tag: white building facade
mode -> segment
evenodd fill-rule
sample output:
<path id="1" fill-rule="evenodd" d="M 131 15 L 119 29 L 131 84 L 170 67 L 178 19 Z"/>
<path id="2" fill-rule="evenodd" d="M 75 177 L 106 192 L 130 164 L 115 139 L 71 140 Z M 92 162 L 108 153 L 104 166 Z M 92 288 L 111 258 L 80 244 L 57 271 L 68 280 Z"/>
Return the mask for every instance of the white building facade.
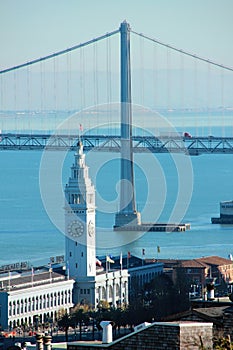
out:
<path id="1" fill-rule="evenodd" d="M 30 276 L 31 272 L 21 274 L 17 273 L 13 274 L 13 276 L 6 278 L 0 277 L 2 287 L 0 291 L 0 324 L 2 329 L 14 328 L 25 324 L 30 325 L 35 325 L 36 322 L 40 323 L 44 323 L 48 321 L 53 322 L 56 320 L 60 310 L 64 310 L 68 311 L 73 306 L 72 295 L 74 280 L 70 279 L 69 280 L 63 275 L 53 272 L 39 271 Z"/>

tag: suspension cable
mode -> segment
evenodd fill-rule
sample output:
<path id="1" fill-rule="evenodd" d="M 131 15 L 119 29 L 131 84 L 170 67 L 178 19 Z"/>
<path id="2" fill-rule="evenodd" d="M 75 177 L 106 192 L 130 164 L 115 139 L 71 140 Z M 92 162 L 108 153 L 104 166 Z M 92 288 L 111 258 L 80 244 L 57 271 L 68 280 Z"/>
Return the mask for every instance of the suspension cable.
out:
<path id="1" fill-rule="evenodd" d="M 227 65 L 220 64 L 211 60 L 204 58 L 192 53 L 177 48 L 171 45 L 167 44 L 164 43 L 156 39 L 152 38 L 149 37 L 141 33 L 138 33 L 132 30 L 131 31 L 132 33 L 139 36 L 163 46 L 164 46 L 173 50 L 179 52 L 183 54 L 208 63 L 230 71 L 233 71 L 233 67 L 225 66 Z"/>
<path id="2" fill-rule="evenodd" d="M 119 29 L 116 30 L 88 41 L 84 43 L 81 43 L 72 47 L 66 49 L 37 59 L 18 65 L 5 69 L 1 70 L 0 73 L 1 74 L 6 73 L 11 71 L 16 70 L 20 68 L 26 67 L 33 64 L 50 59 L 67 53 L 96 42 L 116 34 L 119 32 Z"/>

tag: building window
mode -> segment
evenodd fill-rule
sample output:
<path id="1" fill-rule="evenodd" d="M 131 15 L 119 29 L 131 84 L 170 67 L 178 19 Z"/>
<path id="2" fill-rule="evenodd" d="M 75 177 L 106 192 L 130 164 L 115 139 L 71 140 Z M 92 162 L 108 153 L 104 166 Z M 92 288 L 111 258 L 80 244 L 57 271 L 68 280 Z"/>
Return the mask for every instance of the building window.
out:
<path id="1" fill-rule="evenodd" d="M 70 257 L 72 257 L 72 252 L 70 252 Z"/>

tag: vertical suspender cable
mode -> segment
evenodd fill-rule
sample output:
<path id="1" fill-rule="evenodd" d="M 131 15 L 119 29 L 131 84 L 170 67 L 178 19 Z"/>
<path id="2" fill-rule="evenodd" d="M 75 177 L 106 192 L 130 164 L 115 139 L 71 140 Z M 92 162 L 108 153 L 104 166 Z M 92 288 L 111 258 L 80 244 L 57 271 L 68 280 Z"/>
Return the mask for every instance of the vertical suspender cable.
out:
<path id="1" fill-rule="evenodd" d="M 159 92 L 158 75 L 158 71 L 157 52 L 157 44 L 153 45 L 153 95 L 153 107 L 156 111 L 159 106 L 158 107 L 159 96 Z M 158 136 L 157 124 L 157 120 L 153 123 L 155 126 L 154 135 L 157 136 Z M 156 115 L 155 118 L 157 118 Z M 152 132 L 153 134 L 153 129 Z"/>
<path id="2" fill-rule="evenodd" d="M 27 103 L 28 119 L 28 131 L 26 132 L 32 133 L 31 122 L 31 102 L 30 87 L 31 89 L 30 84 L 30 73 L 29 66 L 27 66 L 27 84 L 26 82 L 27 88 L 26 87 L 27 91 Z"/>
<path id="3" fill-rule="evenodd" d="M 40 103 L 41 107 L 40 120 L 41 124 L 40 128 L 43 133 L 43 120 L 44 115 L 43 114 L 45 105 L 44 107 L 44 73 L 43 68 L 44 70 L 43 62 L 40 62 L 40 79 L 41 87 L 40 85 L 41 91 L 41 105 Z"/>
<path id="4" fill-rule="evenodd" d="M 0 99 L 1 97 L 0 105 L 0 109 L 3 110 L 4 108 L 4 101 L 3 103 L 4 97 L 3 98 L 4 94 L 4 87 L 3 80 L 4 78 L 2 74 L 1 77 L 1 90 Z"/>
<path id="5" fill-rule="evenodd" d="M 153 45 L 153 67 L 152 65 L 153 73 L 153 95 L 153 108 L 157 109 L 156 108 L 157 104 L 157 82 L 158 78 L 157 69 L 157 49 L 156 45 Z"/>
<path id="6" fill-rule="evenodd" d="M 225 133 L 225 113 L 224 96 L 224 92 L 225 88 L 224 83 L 224 69 L 221 69 L 221 104 L 222 116 L 221 114 L 222 123 L 221 121 L 222 127 L 222 137 L 226 136 Z M 231 136 L 233 135 L 228 135 Z"/>
<path id="7" fill-rule="evenodd" d="M 109 127 L 109 133 L 111 133 L 112 123 L 112 108 L 111 104 L 112 100 L 111 79 L 111 45 L 110 38 L 107 38 L 107 48 L 106 46 L 107 52 L 107 101 L 109 117 L 108 123 Z"/>
<path id="8" fill-rule="evenodd" d="M 82 47 L 80 50 L 80 86 L 81 92 L 80 90 L 81 101 L 81 105 L 80 107 L 82 111 L 85 107 L 85 79 L 84 74 L 85 74 L 84 51 Z"/>
<path id="9" fill-rule="evenodd" d="M 14 108 L 13 106 L 15 113 L 15 133 L 18 133 L 19 129 L 18 131 L 18 118 L 19 118 L 16 112 L 17 112 L 16 101 L 16 71 L 14 71 L 13 76 L 13 81 L 14 87 L 13 86 L 14 95 Z"/>
<path id="10" fill-rule="evenodd" d="M 3 76 L 1 76 L 0 79 L 1 88 L 0 97 L 0 110 L 2 110 L 2 112 L 4 108 L 3 103 Z M 3 119 L 5 117 L 3 117 L 1 118 L 0 119 L 1 123 L 0 124 L 0 131 L 2 134 L 3 130 Z"/>
<path id="11" fill-rule="evenodd" d="M 181 114 L 179 117 L 179 118 L 181 117 L 181 122 L 182 132 L 184 132 L 185 124 L 184 126 L 184 121 L 185 117 L 186 117 L 184 113 L 185 109 L 185 98 L 184 94 L 185 88 L 184 89 L 185 84 L 184 77 L 185 70 L 184 61 L 184 57 L 181 52 L 180 55 L 180 108 Z"/>
<path id="12" fill-rule="evenodd" d="M 98 109 L 99 99 L 99 90 L 98 92 L 99 87 L 98 82 L 98 47 L 96 41 L 93 46 L 93 67 L 93 76 L 94 82 L 93 86 L 94 92 L 93 94 L 94 98 L 94 104 Z M 99 125 L 99 113 L 97 113 L 96 116 L 96 124 Z M 98 130 L 97 131 L 98 133 Z"/>
<path id="13" fill-rule="evenodd" d="M 198 136 L 198 122 L 197 118 L 199 117 L 198 114 L 198 95 L 198 86 L 197 67 L 197 61 L 194 57 L 194 120 L 195 136 Z"/>
<path id="14" fill-rule="evenodd" d="M 71 98 L 70 90 L 71 74 L 71 58 L 70 53 L 67 53 L 66 60 L 66 86 L 67 102 L 66 111 L 70 111 L 72 109 L 71 106 L 72 105 Z"/>
<path id="15" fill-rule="evenodd" d="M 16 104 L 17 98 L 17 90 L 16 92 L 17 88 L 17 79 L 16 72 L 15 70 L 13 74 L 14 80 L 14 110 L 17 111 L 17 102 Z"/>
<path id="16" fill-rule="evenodd" d="M 96 80 L 96 103 L 98 106 L 99 102 L 99 77 L 98 62 L 98 46 L 96 42 L 95 44 L 95 64 Z"/>
<path id="17" fill-rule="evenodd" d="M 98 105 L 97 104 L 97 93 L 96 80 L 97 82 L 96 75 L 96 43 L 94 43 L 93 46 L 93 92 L 94 106 Z"/>
<path id="18" fill-rule="evenodd" d="M 86 82 L 85 78 L 86 72 L 85 57 L 85 50 L 83 47 L 82 52 L 82 67 L 83 83 L 83 108 L 84 108 L 88 107 L 86 105 Z"/>
<path id="19" fill-rule="evenodd" d="M 211 66 L 208 62 L 208 66 L 207 83 L 207 113 L 208 113 L 207 117 L 208 135 L 211 135 L 212 133 L 211 113 L 211 105 L 210 101 L 211 91 Z"/>
<path id="20" fill-rule="evenodd" d="M 108 133 L 110 133 L 110 127 L 109 110 L 109 38 L 107 38 L 106 41 L 106 101 L 108 113 Z"/>
<path id="21" fill-rule="evenodd" d="M 83 108 L 83 84 L 82 67 L 82 48 L 80 48 L 79 55 L 79 85 L 80 89 L 79 94 L 80 98 L 79 105 L 79 110 L 81 111 Z"/>
<path id="22" fill-rule="evenodd" d="M 144 92 L 145 84 L 144 73 L 145 75 L 144 66 L 144 40 L 141 36 L 140 38 L 140 102 L 141 106 L 143 106 L 145 105 Z M 140 133 L 141 133 L 141 136 L 144 136 L 145 124 L 145 119 L 144 121 L 145 115 L 145 113 L 143 113 L 143 118 L 141 119 L 141 123 L 140 125 L 142 129 Z"/>
<path id="23" fill-rule="evenodd" d="M 4 81 L 3 83 L 4 78 L 5 77 L 1 76 L 0 81 L 1 86 L 0 99 L 0 110 L 2 110 L 3 112 L 4 108 Z M 4 118 L 4 114 L 3 117 L 1 119 L 0 129 L 1 133 L 3 132 L 4 128 L 4 122 L 3 124 Z"/>
<path id="24" fill-rule="evenodd" d="M 144 54 L 144 42 L 142 37 L 140 37 L 140 103 L 143 107 L 144 103 Z"/>
<path id="25" fill-rule="evenodd" d="M 55 130 L 57 126 L 57 116 L 58 108 L 57 93 L 58 89 L 57 88 L 57 78 L 58 80 L 57 73 L 57 61 L 55 56 L 53 59 L 53 96 L 51 96 L 51 98 L 53 97 L 53 109 L 55 112 L 55 118 L 54 122 L 51 128 Z"/>
<path id="26" fill-rule="evenodd" d="M 167 69 L 166 68 L 167 74 L 167 109 L 168 111 L 171 107 L 171 101 L 170 86 L 171 82 L 170 65 L 170 51 L 168 47 L 167 49 L 167 53 L 166 57 Z"/>

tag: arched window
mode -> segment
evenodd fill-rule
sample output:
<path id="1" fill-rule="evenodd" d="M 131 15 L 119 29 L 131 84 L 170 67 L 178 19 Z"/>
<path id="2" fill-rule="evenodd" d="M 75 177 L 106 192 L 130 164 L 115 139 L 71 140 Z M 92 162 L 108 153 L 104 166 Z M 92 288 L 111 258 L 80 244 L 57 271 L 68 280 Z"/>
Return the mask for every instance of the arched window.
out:
<path id="1" fill-rule="evenodd" d="M 33 312 L 35 309 L 35 299 L 36 298 L 32 297 L 32 308 L 31 306 Z"/>
<path id="2" fill-rule="evenodd" d="M 109 298 L 113 298 L 113 288 L 110 284 L 109 289 Z"/>
<path id="3" fill-rule="evenodd" d="M 18 299 L 17 302 L 17 306 L 16 313 L 18 316 L 20 309 L 20 303 Z"/>
<path id="4" fill-rule="evenodd" d="M 106 291 L 105 287 L 102 287 L 102 299 L 106 299 Z"/>
<path id="5" fill-rule="evenodd" d="M 119 284 L 116 284 L 116 296 L 119 297 L 120 297 L 120 288 Z"/>
<path id="6" fill-rule="evenodd" d="M 12 302 L 9 302 L 9 316 L 12 316 Z"/>
<path id="7" fill-rule="evenodd" d="M 35 305 L 36 303 L 35 308 L 37 310 L 38 310 L 38 306 L 39 304 L 38 300 L 38 296 L 36 296 L 36 300 Z"/>

